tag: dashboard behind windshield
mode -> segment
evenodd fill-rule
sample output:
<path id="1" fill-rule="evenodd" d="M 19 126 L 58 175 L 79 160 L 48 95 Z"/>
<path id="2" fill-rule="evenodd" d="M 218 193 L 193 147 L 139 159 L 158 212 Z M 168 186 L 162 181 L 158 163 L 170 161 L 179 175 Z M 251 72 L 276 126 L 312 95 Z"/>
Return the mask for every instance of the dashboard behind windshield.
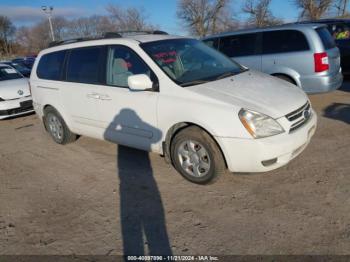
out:
<path id="1" fill-rule="evenodd" d="M 172 39 L 170 40 L 165 40 L 152 42 L 141 44 L 141 46 L 144 50 L 168 76 L 178 84 L 182 86 L 186 86 L 193 85 L 215 80 L 237 74 L 243 72 L 244 68 L 221 53 L 209 47 L 200 41 L 192 39 Z"/>

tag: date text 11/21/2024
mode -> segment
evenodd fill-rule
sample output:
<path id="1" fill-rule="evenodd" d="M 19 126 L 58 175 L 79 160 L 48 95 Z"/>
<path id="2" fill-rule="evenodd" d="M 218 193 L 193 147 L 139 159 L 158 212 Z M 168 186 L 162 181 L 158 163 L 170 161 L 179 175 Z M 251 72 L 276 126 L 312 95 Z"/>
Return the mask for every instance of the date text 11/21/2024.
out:
<path id="1" fill-rule="evenodd" d="M 176 256 L 127 256 L 127 261 L 219 261 L 219 258 L 216 256 L 199 255 L 197 256 L 178 256 L 174 255 Z"/>

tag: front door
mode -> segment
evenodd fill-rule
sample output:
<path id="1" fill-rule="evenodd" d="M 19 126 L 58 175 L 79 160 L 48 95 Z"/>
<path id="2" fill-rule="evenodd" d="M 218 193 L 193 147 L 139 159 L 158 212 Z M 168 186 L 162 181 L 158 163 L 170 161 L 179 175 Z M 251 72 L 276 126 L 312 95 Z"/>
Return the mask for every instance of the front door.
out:
<path id="1" fill-rule="evenodd" d="M 104 139 L 124 145 L 150 151 L 158 151 L 160 146 L 161 133 L 157 126 L 157 104 L 159 92 L 155 91 L 131 91 L 128 87 L 128 77 L 137 74 L 147 74 L 155 83 L 157 80 L 151 69 L 145 63 L 134 51 L 127 47 L 119 45 L 108 47 L 106 73 L 106 85 L 101 88 L 99 94 L 100 98 L 98 106 L 98 112 Z"/>

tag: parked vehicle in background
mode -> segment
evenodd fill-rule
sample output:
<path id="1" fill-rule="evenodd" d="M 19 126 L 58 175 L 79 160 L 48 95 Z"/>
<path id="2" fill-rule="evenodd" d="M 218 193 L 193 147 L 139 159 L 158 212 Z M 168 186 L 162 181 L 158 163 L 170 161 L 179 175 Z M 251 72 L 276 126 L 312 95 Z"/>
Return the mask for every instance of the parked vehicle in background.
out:
<path id="1" fill-rule="evenodd" d="M 309 23 L 319 23 L 326 24 L 328 29 L 330 33 L 333 37 L 338 48 L 339 48 L 341 57 L 341 63 L 342 71 L 344 75 L 349 75 L 350 73 L 350 19 L 322 19 L 320 20 L 303 22 L 299 22 L 304 24 Z"/>
<path id="2" fill-rule="evenodd" d="M 206 44 L 217 49 L 245 66 L 280 78 L 298 86 L 308 93 L 313 93 L 328 92 L 337 89 L 341 86 L 343 79 L 340 64 L 340 56 L 339 51 L 327 29 L 326 26 L 318 24 L 291 24 L 287 25 L 258 29 L 250 29 L 210 36 L 203 39 Z"/>
<path id="3" fill-rule="evenodd" d="M 32 69 L 33 65 L 35 61 L 35 57 L 25 57 L 21 58 L 16 58 L 12 60 L 12 62 L 26 66 L 27 68 Z"/>
<path id="4" fill-rule="evenodd" d="M 27 67 L 21 64 L 13 62 L 7 61 L 5 61 L 0 63 L 5 64 L 6 64 L 12 67 L 22 74 L 24 76 L 28 78 L 30 77 L 31 70 Z"/>
<path id="5" fill-rule="evenodd" d="M 103 139 L 124 145 L 165 155 L 185 178 L 196 183 L 206 183 L 214 180 L 228 168 L 231 172 L 263 172 L 283 166 L 302 152 L 309 142 L 315 131 L 317 118 L 305 93 L 296 86 L 259 72 L 250 71 L 198 40 L 161 34 L 155 31 L 155 34 L 142 34 L 130 35 L 126 38 L 119 34 L 100 39 L 83 41 L 79 39 L 60 42 L 48 49 L 41 51 L 34 66 L 30 79 L 35 110 L 53 139 L 56 143 L 65 144 L 74 141 L 78 134 Z"/>
<path id="6" fill-rule="evenodd" d="M 5 64 L 0 64 L 0 119 L 26 114 L 34 111 L 33 109 L 32 100 L 29 87 L 28 79 L 25 78 L 13 68 Z"/>

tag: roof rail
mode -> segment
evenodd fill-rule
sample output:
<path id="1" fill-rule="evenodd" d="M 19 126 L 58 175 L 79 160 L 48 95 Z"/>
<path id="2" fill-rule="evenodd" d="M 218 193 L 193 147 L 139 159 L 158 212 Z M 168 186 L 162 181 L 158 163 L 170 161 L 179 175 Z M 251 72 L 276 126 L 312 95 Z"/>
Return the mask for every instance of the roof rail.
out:
<path id="1" fill-rule="evenodd" d="M 168 35 L 168 33 L 164 31 L 158 30 L 127 30 L 125 31 L 108 32 L 105 34 L 119 34 L 120 36 L 125 35 L 143 34 L 153 34 L 164 35 Z"/>
<path id="2" fill-rule="evenodd" d="M 102 37 L 103 38 L 120 38 L 123 36 L 117 32 L 105 32 Z"/>
<path id="3" fill-rule="evenodd" d="M 158 30 L 149 31 L 145 30 L 147 31 L 124 31 L 110 32 L 106 32 L 101 36 L 103 37 L 84 37 L 68 39 L 64 40 L 54 41 L 50 43 L 49 42 L 49 47 L 52 47 L 67 44 L 85 41 L 94 40 L 104 39 L 113 38 L 122 38 L 124 34 L 125 36 L 139 34 L 150 34 L 165 35 L 169 35 L 166 32 Z"/>
<path id="4" fill-rule="evenodd" d="M 67 44 L 79 42 L 84 41 L 93 40 L 93 38 L 84 38 L 80 37 L 82 38 L 75 38 L 63 40 L 55 41 L 49 43 L 49 47 L 53 47 L 55 46 Z"/>

